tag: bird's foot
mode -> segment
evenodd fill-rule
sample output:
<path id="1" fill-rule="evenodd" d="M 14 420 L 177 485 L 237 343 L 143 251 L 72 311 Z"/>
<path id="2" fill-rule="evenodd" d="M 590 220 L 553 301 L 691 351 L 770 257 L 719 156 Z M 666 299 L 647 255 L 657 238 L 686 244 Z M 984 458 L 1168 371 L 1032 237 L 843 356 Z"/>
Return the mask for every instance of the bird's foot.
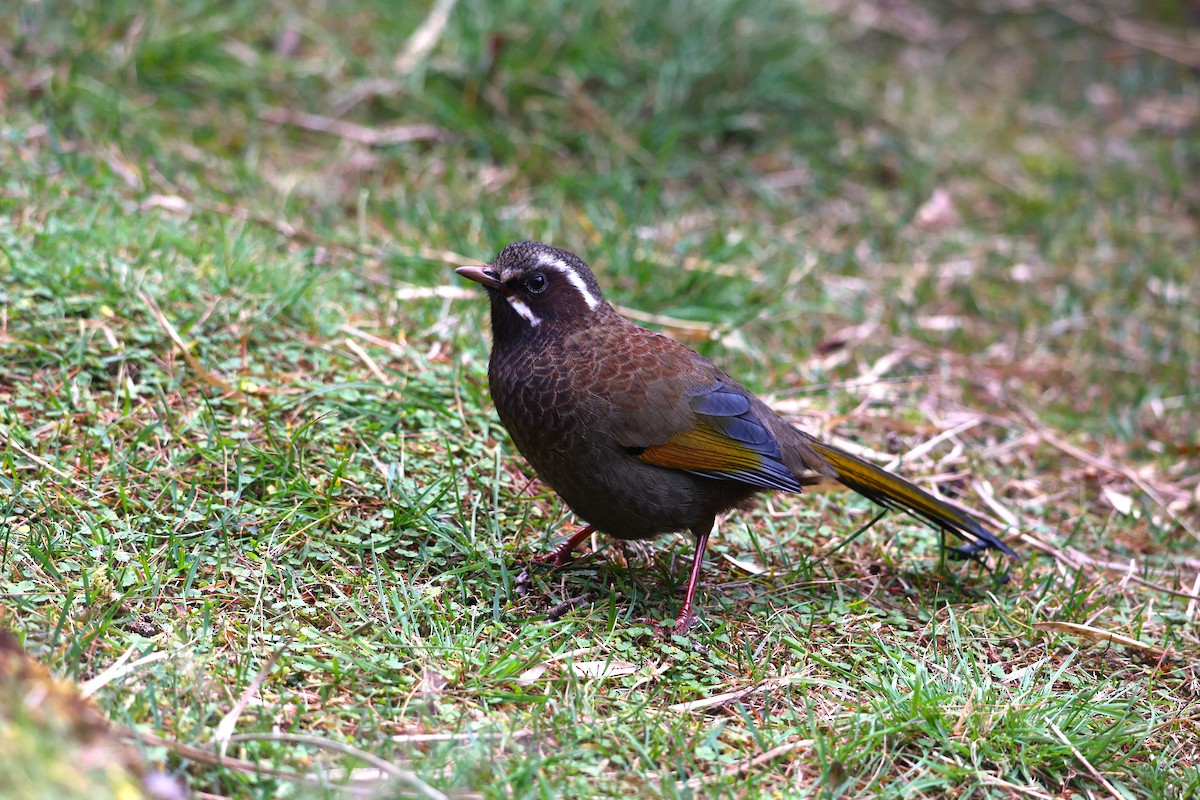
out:
<path id="1" fill-rule="evenodd" d="M 681 611 L 672 629 L 672 633 L 677 636 L 685 636 L 695 619 L 695 616 L 690 609 L 686 609 Z"/>
<path id="2" fill-rule="evenodd" d="M 560 554 L 557 547 L 554 551 L 534 555 L 531 559 L 531 563 L 536 566 L 549 569 L 553 569 L 563 566 L 571 561 L 569 552 Z"/>
<path id="3" fill-rule="evenodd" d="M 556 568 L 569 563 L 571 553 L 583 540 L 591 535 L 594 529 L 591 525 L 586 525 L 561 543 L 548 553 L 538 555 L 533 557 L 533 562 L 541 566 Z"/>

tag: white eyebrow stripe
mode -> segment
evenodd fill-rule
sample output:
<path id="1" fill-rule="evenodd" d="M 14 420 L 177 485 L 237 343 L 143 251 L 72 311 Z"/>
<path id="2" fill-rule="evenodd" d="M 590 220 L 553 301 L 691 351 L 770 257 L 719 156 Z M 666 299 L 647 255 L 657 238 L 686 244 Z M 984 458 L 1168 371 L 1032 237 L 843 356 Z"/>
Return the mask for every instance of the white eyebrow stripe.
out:
<path id="1" fill-rule="evenodd" d="M 542 320 L 529 308 L 529 306 L 520 299 L 512 296 L 506 296 L 505 298 L 512 308 L 533 327 L 539 325 Z"/>
<path id="2" fill-rule="evenodd" d="M 595 296 L 587 286 L 581 276 L 564 262 L 556 257 L 543 252 L 537 255 L 537 262 L 545 267 L 553 269 L 565 276 L 568 280 L 584 299 L 590 309 L 594 310 L 599 306 L 600 302 L 599 298 Z"/>

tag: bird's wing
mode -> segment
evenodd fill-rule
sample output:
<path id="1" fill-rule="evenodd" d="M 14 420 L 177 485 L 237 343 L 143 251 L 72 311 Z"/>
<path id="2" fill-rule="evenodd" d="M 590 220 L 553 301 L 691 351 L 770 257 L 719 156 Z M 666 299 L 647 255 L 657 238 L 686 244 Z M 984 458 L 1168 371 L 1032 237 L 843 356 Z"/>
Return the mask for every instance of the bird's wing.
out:
<path id="1" fill-rule="evenodd" d="M 803 485 L 784 463 L 779 445 L 770 431 L 756 416 L 753 402 L 736 386 L 731 386 L 720 380 L 714 380 L 711 384 L 690 394 L 686 399 L 689 412 L 686 423 L 664 440 L 637 445 L 628 449 L 640 460 L 662 467 L 678 469 L 717 479 L 734 480 L 760 487 L 798 492 Z"/>
<path id="2" fill-rule="evenodd" d="M 595 383 L 587 387 L 586 398 L 603 399 L 603 409 L 597 408 L 596 424 L 608 426 L 617 444 L 628 454 L 647 463 L 724 480 L 733 480 L 764 488 L 793 491 L 831 477 L 868 498 L 887 507 L 905 509 L 971 542 L 959 551 L 968 556 L 989 548 L 1013 555 L 1012 549 L 968 515 L 906 480 L 809 435 L 777 416 L 770 408 L 698 354 L 669 339 L 630 324 L 619 329 L 621 347 L 600 348 Z M 631 351 L 647 368 L 630 370 L 626 362 Z M 617 365 L 603 363 L 612 358 Z"/>
<path id="3" fill-rule="evenodd" d="M 660 467 L 681 470 L 720 480 L 738 481 L 756 487 L 797 492 L 813 482 L 811 471 L 790 454 L 781 453 L 779 431 L 791 431 L 771 410 L 704 357 L 669 338 L 629 323 L 610 334 L 618 339 L 598 348 L 593 338 L 586 343 L 598 354 L 592 379 L 576 385 L 581 394 L 577 406 L 586 404 L 589 399 L 604 398 L 605 406 L 595 424 L 605 427 L 616 445 L 629 456 Z M 800 471 L 796 473 L 787 465 L 795 461 Z"/>

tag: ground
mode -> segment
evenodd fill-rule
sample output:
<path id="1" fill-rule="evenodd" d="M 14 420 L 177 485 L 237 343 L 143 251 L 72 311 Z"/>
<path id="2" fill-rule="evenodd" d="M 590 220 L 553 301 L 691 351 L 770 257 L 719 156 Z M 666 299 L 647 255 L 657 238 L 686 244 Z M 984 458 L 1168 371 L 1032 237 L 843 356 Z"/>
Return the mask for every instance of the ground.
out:
<path id="1" fill-rule="evenodd" d="M 70 710 L 91 703 L 132 759 L 179 777 L 197 797 L 395 796 L 1179 797 L 1200 789 L 1200 414 L 1200 81 L 1195 4 L 814 2 L 610 3 L 311 3 L 23 3 L 0 30 L 0 623 L 56 679 Z M 847 542 L 875 510 L 845 491 L 770 497 L 721 521 L 704 569 L 698 620 L 687 638 L 663 636 L 656 623 L 673 619 L 691 551 L 685 536 L 623 546 L 599 537 L 571 569 L 522 572 L 571 528 L 571 516 L 514 451 L 488 402 L 486 302 L 451 269 L 488 260 L 509 240 L 537 238 L 580 253 L 621 311 L 704 352 L 807 430 L 882 462 L 976 512 L 1023 556 L 968 564 L 942 559 L 937 531 L 897 514 Z M 0 721 L 52 718 L 10 692 Z M 0 792 L 36 797 L 36 779 L 4 786 Z"/>

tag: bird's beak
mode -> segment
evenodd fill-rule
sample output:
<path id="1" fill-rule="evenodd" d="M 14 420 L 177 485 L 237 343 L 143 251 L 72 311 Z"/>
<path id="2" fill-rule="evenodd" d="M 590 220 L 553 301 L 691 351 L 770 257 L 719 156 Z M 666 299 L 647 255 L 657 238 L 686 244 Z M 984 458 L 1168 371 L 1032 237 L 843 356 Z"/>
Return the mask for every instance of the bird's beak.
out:
<path id="1" fill-rule="evenodd" d="M 492 268 L 485 266 L 464 266 L 456 269 L 456 273 L 461 276 L 476 282 L 489 289 L 500 291 L 504 285 L 498 280 L 498 275 Z"/>

